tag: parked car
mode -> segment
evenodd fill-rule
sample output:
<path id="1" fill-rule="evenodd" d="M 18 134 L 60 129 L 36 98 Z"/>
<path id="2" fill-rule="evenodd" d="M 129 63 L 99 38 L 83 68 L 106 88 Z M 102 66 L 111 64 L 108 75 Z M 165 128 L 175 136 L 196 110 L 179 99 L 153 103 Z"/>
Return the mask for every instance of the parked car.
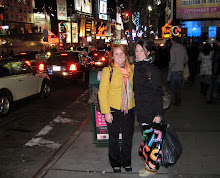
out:
<path id="1" fill-rule="evenodd" d="M 46 73 L 41 73 L 31 68 L 24 60 L 12 58 L 7 58 L 9 59 L 1 59 L 0 62 L 0 115 L 6 115 L 10 110 L 12 106 L 13 102 L 36 94 L 40 94 L 41 97 L 45 97 L 45 98 L 49 96 L 51 89 L 50 79 Z"/>
<path id="2" fill-rule="evenodd" d="M 91 61 L 91 65 L 95 68 L 102 68 L 107 66 L 108 65 L 109 57 L 108 52 L 103 50 L 98 50 L 94 51 L 91 51 L 88 55 Z"/>
<path id="3" fill-rule="evenodd" d="M 77 80 L 81 80 L 83 84 L 84 82 L 85 84 L 86 74 L 88 68 L 85 62 L 85 57 L 82 56 L 79 52 L 75 51 L 73 52 L 62 52 L 56 53 L 48 59 L 47 63 L 47 67 L 48 73 L 51 78 L 59 78 Z"/>
<path id="4" fill-rule="evenodd" d="M 93 46 L 80 46 L 76 47 L 76 50 L 80 52 L 81 53 L 87 54 L 92 51 L 96 50 L 97 49 Z"/>
<path id="5" fill-rule="evenodd" d="M 25 60 L 27 64 L 33 68 L 33 69 L 38 70 L 43 72 L 47 72 L 46 62 L 47 60 L 48 59 L 46 54 L 41 54 L 37 51 L 25 51 L 27 52 L 22 52 L 18 54 L 12 56 L 13 58 L 17 58 Z"/>

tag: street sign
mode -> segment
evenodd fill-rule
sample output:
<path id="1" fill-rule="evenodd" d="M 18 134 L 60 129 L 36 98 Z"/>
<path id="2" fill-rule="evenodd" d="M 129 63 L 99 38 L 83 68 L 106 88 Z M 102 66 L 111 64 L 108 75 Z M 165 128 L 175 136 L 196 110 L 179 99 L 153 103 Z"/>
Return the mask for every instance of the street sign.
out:
<path id="1" fill-rule="evenodd" d="M 43 29 L 43 40 L 44 42 L 48 42 L 48 30 L 47 29 Z"/>

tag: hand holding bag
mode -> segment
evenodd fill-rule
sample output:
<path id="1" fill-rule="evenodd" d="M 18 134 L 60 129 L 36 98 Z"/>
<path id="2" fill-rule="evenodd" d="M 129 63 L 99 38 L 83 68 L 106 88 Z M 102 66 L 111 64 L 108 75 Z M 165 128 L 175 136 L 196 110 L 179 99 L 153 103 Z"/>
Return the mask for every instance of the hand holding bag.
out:
<path id="1" fill-rule="evenodd" d="M 151 172 L 155 172 L 159 169 L 161 160 L 162 146 L 162 141 L 165 133 L 166 127 L 166 125 L 159 123 L 152 122 L 150 125 L 144 126 L 143 127 L 143 139 L 138 151 L 139 153 L 140 158 L 147 164 Z"/>
<path id="2" fill-rule="evenodd" d="M 174 129 L 170 124 L 167 124 L 166 131 L 163 142 L 162 151 L 162 155 L 161 166 L 162 166 L 166 168 L 173 166 L 176 163 L 180 156 L 182 152 L 182 146 Z"/>

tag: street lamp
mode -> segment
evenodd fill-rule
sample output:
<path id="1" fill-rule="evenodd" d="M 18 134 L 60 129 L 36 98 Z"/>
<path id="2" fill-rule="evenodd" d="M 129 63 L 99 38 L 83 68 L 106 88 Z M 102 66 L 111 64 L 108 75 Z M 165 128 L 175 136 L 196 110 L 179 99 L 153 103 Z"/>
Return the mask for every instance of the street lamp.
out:
<path id="1" fill-rule="evenodd" d="M 149 19 L 149 27 L 150 25 L 150 12 L 152 11 L 152 7 L 150 6 L 148 6 L 148 9 L 149 13 L 148 11 Z"/>

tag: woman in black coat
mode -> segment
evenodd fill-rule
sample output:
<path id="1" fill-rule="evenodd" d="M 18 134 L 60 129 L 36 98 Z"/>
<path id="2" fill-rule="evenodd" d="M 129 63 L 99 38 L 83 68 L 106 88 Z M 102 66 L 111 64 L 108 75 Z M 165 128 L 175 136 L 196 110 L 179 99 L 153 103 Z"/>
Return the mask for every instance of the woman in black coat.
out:
<path id="1" fill-rule="evenodd" d="M 140 41 L 135 44 L 135 52 L 136 60 L 133 79 L 135 99 L 136 110 L 137 116 L 137 120 L 139 124 L 142 131 L 143 131 L 142 127 L 146 127 L 148 125 L 152 122 L 160 123 L 162 119 L 163 113 L 163 101 L 162 97 L 163 93 L 163 90 L 161 82 L 161 74 L 159 70 L 153 63 L 155 54 L 154 54 L 152 46 L 152 42 L 145 40 L 147 41 Z M 144 167 L 139 173 L 140 176 L 146 176 L 153 173 L 147 171 Z"/>

